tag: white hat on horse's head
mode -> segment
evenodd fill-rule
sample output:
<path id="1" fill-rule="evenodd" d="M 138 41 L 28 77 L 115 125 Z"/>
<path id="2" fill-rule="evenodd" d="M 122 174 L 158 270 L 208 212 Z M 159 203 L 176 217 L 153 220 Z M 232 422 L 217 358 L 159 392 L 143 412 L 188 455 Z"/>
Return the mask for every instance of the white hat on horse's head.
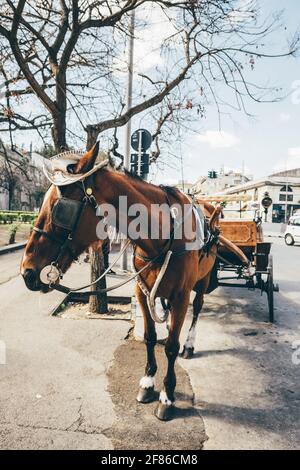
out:
<path id="1" fill-rule="evenodd" d="M 73 151 L 67 151 L 56 155 L 48 160 L 44 159 L 43 171 L 48 180 L 53 184 L 57 186 L 64 186 L 86 179 L 90 175 L 101 168 L 110 164 L 107 154 L 103 151 L 99 152 L 95 164 L 92 169 L 84 173 L 72 173 L 72 169 L 80 160 L 84 156 L 85 152 Z"/>

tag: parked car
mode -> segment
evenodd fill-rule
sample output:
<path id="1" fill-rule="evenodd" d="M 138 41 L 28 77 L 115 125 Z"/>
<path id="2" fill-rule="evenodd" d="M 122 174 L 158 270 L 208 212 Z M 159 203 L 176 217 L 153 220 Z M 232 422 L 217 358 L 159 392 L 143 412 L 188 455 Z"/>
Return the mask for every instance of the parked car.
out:
<path id="1" fill-rule="evenodd" d="M 291 217 L 287 226 L 285 233 L 285 243 L 289 246 L 291 246 L 298 242 L 300 242 L 300 214 L 298 215 L 299 214 L 296 215 Z"/>

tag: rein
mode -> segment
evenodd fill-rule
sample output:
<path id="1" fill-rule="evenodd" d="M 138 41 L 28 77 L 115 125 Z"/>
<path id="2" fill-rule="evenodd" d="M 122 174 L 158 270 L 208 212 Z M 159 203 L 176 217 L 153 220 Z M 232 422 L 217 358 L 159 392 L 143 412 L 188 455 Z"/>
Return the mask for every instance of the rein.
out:
<path id="1" fill-rule="evenodd" d="M 79 185 L 83 193 L 83 197 L 81 201 L 66 198 L 62 196 L 59 185 L 54 183 L 58 191 L 59 196 L 52 209 L 52 224 L 67 231 L 65 239 L 62 242 L 59 237 L 38 227 L 32 228 L 36 233 L 60 245 L 59 251 L 55 260 L 41 270 L 40 275 L 41 282 L 56 290 L 69 296 L 94 285 L 104 277 L 117 262 L 128 247 L 131 242 L 128 239 L 119 254 L 112 264 L 94 281 L 88 284 L 75 289 L 70 288 L 56 282 L 62 278 L 62 272 L 59 266 L 59 261 L 61 257 L 66 250 L 70 250 L 74 260 L 77 256 L 72 247 L 72 241 L 80 220 L 82 214 L 89 203 L 96 211 L 98 206 L 93 193 L 93 182 L 94 172 L 82 178 L 78 181 L 74 181 L 73 184 Z M 161 186 L 165 194 L 168 205 L 170 208 L 170 216 L 173 224 L 170 236 L 162 250 L 155 256 L 150 258 L 135 252 L 136 246 L 134 247 L 133 258 L 133 266 L 135 273 L 127 279 L 112 286 L 102 289 L 94 289 L 80 293 L 84 297 L 88 297 L 106 293 L 115 289 L 119 288 L 137 278 L 137 282 L 146 296 L 149 309 L 153 320 L 159 323 L 166 321 L 169 311 L 169 306 L 163 304 L 164 299 L 161 300 L 164 312 L 164 317 L 157 316 L 155 305 L 156 293 L 162 279 L 168 267 L 171 257 L 183 255 L 187 250 L 186 246 L 172 251 L 172 246 L 175 238 L 176 232 L 184 222 L 190 211 L 178 223 L 176 220 L 177 215 L 174 207 L 172 209 L 167 191 Z M 153 287 L 150 292 L 140 275 L 144 271 L 155 263 L 162 264 Z M 142 268 L 137 271 L 134 264 L 134 258 L 139 258 L 146 263 Z M 193 204 L 190 203 L 191 212 L 193 213 Z M 216 240 L 211 240 L 212 245 Z"/>
<path id="2" fill-rule="evenodd" d="M 153 262 L 149 262 L 141 269 L 136 273 L 126 280 L 104 289 L 91 290 L 86 292 L 82 292 L 87 296 L 91 296 L 100 294 L 105 293 L 123 286 L 124 285 L 130 282 L 134 279 L 141 273 L 149 267 L 152 263 Z M 51 288 L 64 293 L 68 295 L 74 293 L 75 293 L 85 288 L 95 284 L 99 279 L 92 283 L 82 287 L 76 289 L 72 289 L 67 287 L 60 284 L 50 284 Z M 110 266 L 106 271 L 106 273 L 102 273 L 101 277 L 102 277 L 107 273 L 110 268 Z"/>
<path id="3" fill-rule="evenodd" d="M 94 285 L 104 277 L 117 262 L 130 244 L 130 239 L 126 242 L 118 256 L 110 266 L 93 282 L 75 289 L 70 288 L 61 284 L 57 284 L 57 280 L 62 278 L 62 273 L 58 264 L 60 258 L 66 250 L 70 250 L 72 255 L 75 255 L 71 245 L 73 237 L 80 220 L 80 218 L 87 205 L 90 204 L 97 210 L 97 203 L 92 191 L 93 175 L 93 173 L 84 180 L 73 183 L 80 186 L 84 194 L 83 200 L 79 201 L 68 199 L 63 197 L 58 186 L 59 198 L 56 202 L 52 210 L 52 223 L 56 226 L 69 230 L 63 243 L 59 237 L 44 230 L 38 227 L 34 227 L 33 230 L 40 235 L 60 245 L 60 249 L 57 257 L 50 265 L 46 266 L 41 270 L 40 277 L 42 282 L 49 285 L 53 289 L 69 295 L 83 290 Z M 166 255 L 163 251 L 157 255 L 151 258 L 143 259 L 148 263 L 127 279 L 110 287 L 92 290 L 81 293 L 85 296 L 91 296 L 105 293 L 123 286 L 124 285 L 139 277 L 140 274 L 154 263 L 164 260 L 163 266 L 165 266 L 164 272 L 172 254 L 170 250 L 175 234 L 174 226 L 170 238 L 168 241 L 169 246 Z M 66 210 L 71 208 L 71 222 L 64 221 L 62 216 L 59 216 L 59 208 Z M 175 221 L 175 217 L 170 209 L 171 219 Z M 168 204 L 170 205 L 168 197 L 166 194 Z M 168 260 L 165 264 L 165 256 Z"/>

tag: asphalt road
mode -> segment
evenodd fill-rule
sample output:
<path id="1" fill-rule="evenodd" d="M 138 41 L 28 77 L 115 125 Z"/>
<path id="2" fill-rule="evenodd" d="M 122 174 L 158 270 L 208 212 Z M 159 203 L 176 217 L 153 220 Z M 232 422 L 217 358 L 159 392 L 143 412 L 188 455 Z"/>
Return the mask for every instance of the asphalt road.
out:
<path id="1" fill-rule="evenodd" d="M 120 429 L 126 429 L 126 421 L 133 423 L 126 408 L 126 393 L 136 394 L 136 371 L 119 392 L 112 395 L 118 384 L 118 370 L 124 371 L 124 357 L 121 353 L 131 324 L 125 321 L 77 320 L 50 317 L 48 313 L 59 301 L 60 294 L 41 295 L 27 291 L 18 275 L 18 268 L 21 252 L 0 256 L 0 339 L 6 346 L 6 364 L 0 366 L 0 448 L 77 449 L 109 449 L 116 446 L 119 438 L 116 434 Z M 260 293 L 234 289 L 218 289 L 213 295 L 207 296 L 204 311 L 199 322 L 195 358 L 189 361 L 180 359 L 178 394 L 182 397 L 192 395 L 191 391 L 186 392 L 188 382 L 180 366 L 187 372 L 193 388 L 195 409 L 200 420 L 191 412 L 163 425 L 172 427 L 172 443 L 174 448 L 181 449 L 180 430 L 201 435 L 205 432 L 208 438 L 203 448 L 210 449 L 221 448 L 230 449 L 265 448 L 292 449 L 299 448 L 300 394 L 299 390 L 300 366 L 292 363 L 293 342 L 299 340 L 300 297 L 299 286 L 300 247 L 286 247 L 282 240 L 274 239 L 273 249 L 276 281 L 280 283 L 280 294 L 275 294 L 277 323 L 273 326 L 268 324 L 266 297 L 260 297 Z M 134 435 L 136 448 L 143 448 L 144 436 Z M 146 423 L 150 422 L 152 409 L 145 407 Z M 107 371 L 112 364 L 114 383 L 110 383 Z M 159 442 L 160 427 L 155 428 L 155 419 L 153 425 Z M 184 327 L 183 338 L 189 325 L 189 317 Z M 77 274 L 86 268 L 76 266 Z M 141 413 L 135 410 L 137 420 Z M 174 441 L 178 433 L 178 445 Z"/>
<path id="2" fill-rule="evenodd" d="M 268 322 L 267 300 L 265 294 L 261 297 L 258 291 L 254 292 L 242 289 L 219 289 L 212 295 L 207 296 L 203 313 L 198 325 L 195 359 L 188 361 L 180 359 L 180 364 L 188 371 L 195 395 L 194 402 L 204 421 L 205 431 L 209 438 L 205 445 L 204 449 L 300 449 L 300 365 L 292 363 L 293 343 L 300 340 L 299 322 L 300 318 L 300 246 L 287 247 L 282 239 L 273 239 L 273 249 L 275 281 L 280 284 L 280 293 L 275 293 L 275 310 L 276 324 L 271 326 Z M 182 337 L 183 341 L 188 325 L 186 321 Z"/>

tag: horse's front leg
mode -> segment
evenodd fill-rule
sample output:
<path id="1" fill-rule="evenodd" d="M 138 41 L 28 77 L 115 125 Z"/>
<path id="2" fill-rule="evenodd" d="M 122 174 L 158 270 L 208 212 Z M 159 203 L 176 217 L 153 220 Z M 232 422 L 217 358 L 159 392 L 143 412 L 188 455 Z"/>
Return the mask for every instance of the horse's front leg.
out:
<path id="1" fill-rule="evenodd" d="M 165 347 L 165 351 L 168 361 L 167 373 L 164 379 L 164 390 L 161 391 L 159 399 L 159 404 L 155 413 L 158 419 L 166 421 L 172 419 L 173 412 L 175 401 L 174 393 L 176 385 L 175 362 L 178 355 L 180 346 L 179 342 L 179 338 L 181 330 L 187 310 L 189 302 L 190 292 L 186 293 L 183 293 L 171 302 L 171 320 L 168 338 Z"/>
<path id="2" fill-rule="evenodd" d="M 146 345 L 147 351 L 147 361 L 145 369 L 145 374 L 140 381 L 140 385 L 139 390 L 137 397 L 137 401 L 143 403 L 148 403 L 152 402 L 155 398 L 155 380 L 154 378 L 157 370 L 157 366 L 154 349 L 157 341 L 157 337 L 154 322 L 151 317 L 147 303 L 146 296 L 137 285 L 136 292 L 136 296 L 142 309 L 144 321 L 144 340 Z"/>
<path id="3" fill-rule="evenodd" d="M 204 300 L 204 294 L 208 288 L 210 277 L 210 272 L 202 281 L 198 283 L 196 294 L 193 303 L 193 317 L 191 326 L 189 330 L 187 338 L 185 342 L 181 356 L 185 359 L 189 359 L 193 357 L 194 352 L 194 348 L 196 337 L 196 327 L 199 314 L 203 306 Z"/>

